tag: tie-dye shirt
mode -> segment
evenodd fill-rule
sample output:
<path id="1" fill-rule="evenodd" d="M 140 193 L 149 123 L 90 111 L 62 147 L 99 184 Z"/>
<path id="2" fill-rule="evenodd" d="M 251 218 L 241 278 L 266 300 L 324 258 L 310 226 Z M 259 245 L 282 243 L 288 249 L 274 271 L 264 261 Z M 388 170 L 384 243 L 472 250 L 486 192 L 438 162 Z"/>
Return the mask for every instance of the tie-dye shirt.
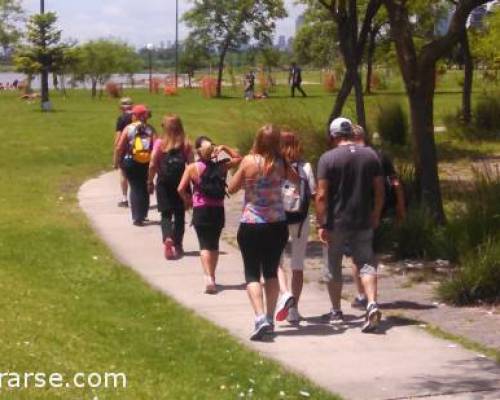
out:
<path id="1" fill-rule="evenodd" d="M 283 179 L 279 172 L 279 168 L 274 168 L 272 172 L 268 175 L 264 175 L 263 172 L 257 178 L 245 180 L 245 194 L 243 211 L 241 219 L 242 223 L 256 224 L 263 223 L 270 223 L 286 221 L 286 216 L 283 205 L 282 194 L 282 187 Z M 255 155 L 255 161 L 258 163 L 260 171 L 263 171 L 264 160 L 260 155 Z M 276 165 L 281 166 L 283 161 L 278 161 Z"/>

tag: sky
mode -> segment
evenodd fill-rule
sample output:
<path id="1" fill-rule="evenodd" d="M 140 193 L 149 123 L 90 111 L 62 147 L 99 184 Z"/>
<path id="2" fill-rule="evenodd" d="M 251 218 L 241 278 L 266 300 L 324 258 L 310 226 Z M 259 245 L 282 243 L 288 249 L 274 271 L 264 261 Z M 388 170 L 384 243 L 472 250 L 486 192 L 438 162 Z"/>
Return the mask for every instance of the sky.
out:
<path id="1" fill-rule="evenodd" d="M 120 38 L 137 47 L 143 47 L 147 42 L 159 46 L 162 40 L 166 44 L 175 39 L 175 0 L 68 0 L 45 0 L 46 11 L 56 11 L 59 19 L 58 24 L 63 31 L 64 38 L 78 39 L 79 43 L 89 39 L 102 38 Z M 276 37 L 280 35 L 293 36 L 295 31 L 295 20 L 303 8 L 294 4 L 294 0 L 284 0 L 288 11 L 289 17 L 278 22 Z M 40 0 L 23 0 L 24 7 L 29 14 L 39 12 Z M 190 2 L 186 0 L 179 0 L 179 9 L 180 15 L 190 8 Z M 188 35 L 187 28 L 181 25 L 179 29 L 180 40 Z"/>

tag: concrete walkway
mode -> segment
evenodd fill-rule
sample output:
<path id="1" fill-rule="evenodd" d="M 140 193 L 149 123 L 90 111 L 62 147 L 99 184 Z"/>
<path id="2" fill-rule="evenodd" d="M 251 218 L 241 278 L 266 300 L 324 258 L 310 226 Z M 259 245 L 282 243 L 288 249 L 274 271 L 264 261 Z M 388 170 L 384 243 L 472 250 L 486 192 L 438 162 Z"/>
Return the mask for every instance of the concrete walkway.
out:
<path id="1" fill-rule="evenodd" d="M 328 311 L 329 305 L 326 292 L 316 283 L 306 284 L 301 301 L 301 312 L 306 319 L 299 329 L 285 324 L 277 327 L 277 335 L 272 342 L 257 343 L 247 340 L 253 324 L 253 317 L 243 284 L 243 269 L 239 251 L 223 242 L 218 272 L 218 282 L 222 290 L 216 297 L 202 294 L 203 280 L 197 251 L 198 247 L 194 231 L 190 228 L 186 229 L 185 244 L 186 256 L 180 261 L 168 262 L 163 258 L 159 225 L 154 224 L 141 228 L 134 227 L 130 221 L 129 212 L 116 206 L 119 197 L 118 178 L 115 172 L 105 174 L 84 184 L 79 191 L 80 205 L 96 230 L 120 261 L 134 270 L 154 287 L 216 324 L 226 329 L 244 344 L 281 363 L 290 369 L 304 375 L 317 384 L 348 399 L 398 399 L 419 398 L 473 400 L 478 399 L 500 399 L 500 367 L 495 363 L 459 346 L 431 336 L 404 320 L 393 317 L 384 319 L 380 334 L 367 335 L 360 333 L 361 313 L 350 308 L 348 304 L 342 305 L 349 321 L 343 327 L 335 327 L 321 323 L 318 316 Z M 159 219 L 154 211 L 149 215 L 153 221 Z"/>

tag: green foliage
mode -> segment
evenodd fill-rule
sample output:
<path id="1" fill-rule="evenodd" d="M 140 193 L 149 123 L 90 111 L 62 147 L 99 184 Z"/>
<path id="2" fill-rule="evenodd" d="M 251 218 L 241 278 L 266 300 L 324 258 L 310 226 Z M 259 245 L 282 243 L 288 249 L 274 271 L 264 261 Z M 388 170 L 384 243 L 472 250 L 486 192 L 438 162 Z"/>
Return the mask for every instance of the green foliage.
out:
<path id="1" fill-rule="evenodd" d="M 2 48 L 4 57 L 6 57 L 11 49 L 18 43 L 22 35 L 18 25 L 22 21 L 24 14 L 23 8 L 20 0 L 0 0 L 0 47 Z"/>
<path id="2" fill-rule="evenodd" d="M 406 113 L 400 104 L 395 102 L 390 102 L 379 105 L 379 113 L 377 119 L 377 130 L 384 143 L 392 145 L 398 145 L 402 146 L 406 145 L 408 137 L 408 118 Z"/>
<path id="3" fill-rule="evenodd" d="M 133 48 L 129 45 L 123 42 L 115 40 L 100 39 L 88 42 L 76 48 L 74 56 L 78 59 L 75 72 L 77 75 L 90 78 L 92 83 L 92 96 L 95 97 L 96 93 L 97 84 L 103 85 L 110 77 L 113 73 L 130 74 L 136 72 L 142 67 L 142 62 Z"/>
<path id="4" fill-rule="evenodd" d="M 179 62 L 180 71 L 186 73 L 190 75 L 194 75 L 195 70 L 204 67 L 209 59 L 209 54 L 206 48 L 197 43 L 192 37 L 188 37 L 184 42 L 182 48 L 182 52 L 180 57 Z"/>
<path id="5" fill-rule="evenodd" d="M 474 251 L 472 251 L 465 256 L 460 267 L 452 277 L 452 278 L 442 283 L 438 288 L 438 295 L 445 301 L 457 305 L 464 305 L 477 304 L 478 302 L 497 303 L 500 301 L 500 241 L 498 237 L 496 238 L 491 238 L 481 245 Z"/>
<path id="6" fill-rule="evenodd" d="M 471 36 L 471 47 L 473 54 L 476 59 L 480 60 L 483 65 L 490 69 L 496 70 L 500 69 L 500 55 L 498 49 L 498 43 L 500 43 L 500 5 L 494 5 L 490 14 L 485 19 L 484 24 L 484 28 L 479 30 L 475 30 Z"/>

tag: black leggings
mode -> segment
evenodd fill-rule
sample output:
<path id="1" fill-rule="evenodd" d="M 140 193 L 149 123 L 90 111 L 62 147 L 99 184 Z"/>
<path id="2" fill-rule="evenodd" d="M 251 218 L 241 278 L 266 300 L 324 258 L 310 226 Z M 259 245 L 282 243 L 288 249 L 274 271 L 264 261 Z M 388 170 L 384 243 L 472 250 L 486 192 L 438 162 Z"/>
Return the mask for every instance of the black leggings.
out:
<path id="1" fill-rule="evenodd" d="M 131 160 L 125 169 L 126 177 L 129 183 L 130 189 L 130 205 L 132 216 L 132 220 L 135 222 L 143 222 L 147 217 L 149 209 L 150 196 L 147 188 L 148 164 L 142 164 Z"/>
<path id="2" fill-rule="evenodd" d="M 240 224 L 237 237 L 238 242 L 243 258 L 245 273 L 245 279 L 247 283 L 255 282 L 259 282 L 262 274 L 265 280 L 275 278 L 277 278 L 277 271 L 279 266 L 282 253 L 288 240 L 288 227 L 285 221 L 276 223 L 254 224 L 244 223 Z"/>
<path id="3" fill-rule="evenodd" d="M 217 251 L 219 250 L 219 243 L 222 230 L 224 226 L 210 225 L 195 225 L 194 227 L 198 238 L 200 250 Z"/>
<path id="4" fill-rule="evenodd" d="M 161 224 L 163 243 L 167 238 L 171 238 L 176 246 L 182 246 L 185 228 L 185 211 L 184 207 L 178 207 L 174 208 L 171 208 L 161 212 Z"/>

